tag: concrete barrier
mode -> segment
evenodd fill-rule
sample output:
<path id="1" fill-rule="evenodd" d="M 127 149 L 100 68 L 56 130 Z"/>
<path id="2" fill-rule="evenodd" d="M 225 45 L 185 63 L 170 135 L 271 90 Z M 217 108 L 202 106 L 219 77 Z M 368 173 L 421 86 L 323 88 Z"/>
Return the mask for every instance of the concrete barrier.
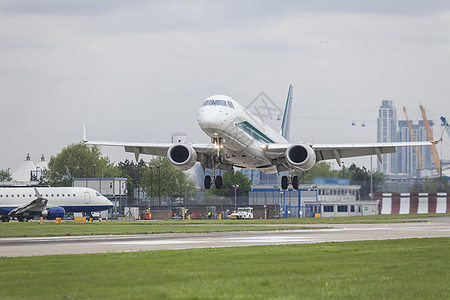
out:
<path id="1" fill-rule="evenodd" d="M 380 200 L 380 214 L 417 214 L 440 213 L 450 213 L 450 193 L 401 193 L 403 194 L 395 193 L 385 193 L 381 194 L 374 194 L 374 200 Z"/>

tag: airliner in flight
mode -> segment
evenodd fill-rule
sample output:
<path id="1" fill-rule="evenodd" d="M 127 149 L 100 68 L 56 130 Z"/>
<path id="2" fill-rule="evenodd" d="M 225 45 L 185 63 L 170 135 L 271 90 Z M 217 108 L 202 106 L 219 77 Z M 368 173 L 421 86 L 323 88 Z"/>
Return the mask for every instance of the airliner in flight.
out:
<path id="1" fill-rule="evenodd" d="M 172 165 L 183 170 L 187 170 L 193 167 L 196 162 L 200 162 L 203 169 L 212 169 L 212 176 L 206 175 L 204 179 L 204 185 L 207 190 L 214 184 L 219 190 L 222 186 L 222 176 L 215 176 L 215 170 L 219 169 L 232 171 L 234 167 L 259 170 L 266 173 L 278 173 L 286 171 L 299 170 L 306 171 L 312 168 L 317 161 L 335 159 L 340 166 L 342 158 L 376 155 L 381 162 L 382 155 L 388 153 L 395 153 L 396 147 L 420 145 L 431 145 L 431 142 L 412 142 L 357 144 L 318 144 L 301 142 L 289 143 L 290 119 L 293 95 L 293 88 L 291 84 L 288 93 L 281 128 L 279 133 L 266 125 L 248 111 L 234 99 L 225 95 L 214 95 L 205 99 L 197 113 L 197 120 L 200 127 L 211 139 L 211 143 L 206 144 L 170 143 L 140 143 L 118 142 L 87 141 L 85 129 L 83 139 L 88 145 L 112 146 L 123 146 L 126 152 L 134 153 L 137 162 L 140 154 L 166 156 Z M 298 177 L 289 175 L 281 177 L 281 188 L 285 190 L 290 183 L 294 189 L 298 189 L 299 184 Z"/>
<path id="2" fill-rule="evenodd" d="M 111 201 L 93 189 L 78 187 L 0 187 L 0 217 L 2 221 L 7 222 L 12 218 L 16 218 L 20 221 L 26 221 L 36 216 L 40 216 L 49 219 L 62 218 L 66 212 L 96 212 L 110 209 L 114 206 Z"/>

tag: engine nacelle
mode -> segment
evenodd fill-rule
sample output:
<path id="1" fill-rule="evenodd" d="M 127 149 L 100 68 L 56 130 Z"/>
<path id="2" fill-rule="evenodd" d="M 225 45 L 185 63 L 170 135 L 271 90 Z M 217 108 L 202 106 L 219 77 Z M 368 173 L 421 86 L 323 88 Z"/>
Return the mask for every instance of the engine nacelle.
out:
<path id="1" fill-rule="evenodd" d="M 290 167 L 304 171 L 311 169 L 314 165 L 316 161 L 316 156 L 314 150 L 309 146 L 305 144 L 294 144 L 287 148 L 285 156 L 288 163 Z"/>
<path id="2" fill-rule="evenodd" d="M 195 150 L 192 146 L 185 144 L 175 144 L 168 149 L 167 157 L 168 157 L 170 163 L 177 168 L 185 171 L 193 167 L 197 160 L 197 154 Z"/>
<path id="3" fill-rule="evenodd" d="M 49 207 L 41 212 L 41 216 L 47 219 L 50 219 L 63 218 L 65 213 L 65 209 L 62 207 Z"/>

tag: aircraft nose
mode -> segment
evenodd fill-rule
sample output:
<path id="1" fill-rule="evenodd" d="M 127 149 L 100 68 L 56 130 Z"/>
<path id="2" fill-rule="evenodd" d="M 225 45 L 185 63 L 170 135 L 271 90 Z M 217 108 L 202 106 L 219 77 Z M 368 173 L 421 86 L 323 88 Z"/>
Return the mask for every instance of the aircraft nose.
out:
<path id="1" fill-rule="evenodd" d="M 201 128 L 217 128 L 218 124 L 218 120 L 217 112 L 208 107 L 206 108 L 200 108 L 200 109 L 197 115 L 198 117 L 197 119 L 199 124 Z"/>
<path id="2" fill-rule="evenodd" d="M 114 205 L 109 199 L 104 196 L 102 196 L 104 201 L 105 201 L 106 205 L 110 207 L 108 208 L 112 208 Z"/>

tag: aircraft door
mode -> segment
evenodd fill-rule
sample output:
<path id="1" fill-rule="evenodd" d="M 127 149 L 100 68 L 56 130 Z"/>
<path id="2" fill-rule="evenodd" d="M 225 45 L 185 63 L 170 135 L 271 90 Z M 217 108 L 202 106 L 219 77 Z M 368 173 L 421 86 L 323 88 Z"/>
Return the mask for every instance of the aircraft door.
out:
<path id="1" fill-rule="evenodd" d="M 89 204 L 90 202 L 90 193 L 88 192 L 84 192 L 84 198 L 85 204 Z"/>

